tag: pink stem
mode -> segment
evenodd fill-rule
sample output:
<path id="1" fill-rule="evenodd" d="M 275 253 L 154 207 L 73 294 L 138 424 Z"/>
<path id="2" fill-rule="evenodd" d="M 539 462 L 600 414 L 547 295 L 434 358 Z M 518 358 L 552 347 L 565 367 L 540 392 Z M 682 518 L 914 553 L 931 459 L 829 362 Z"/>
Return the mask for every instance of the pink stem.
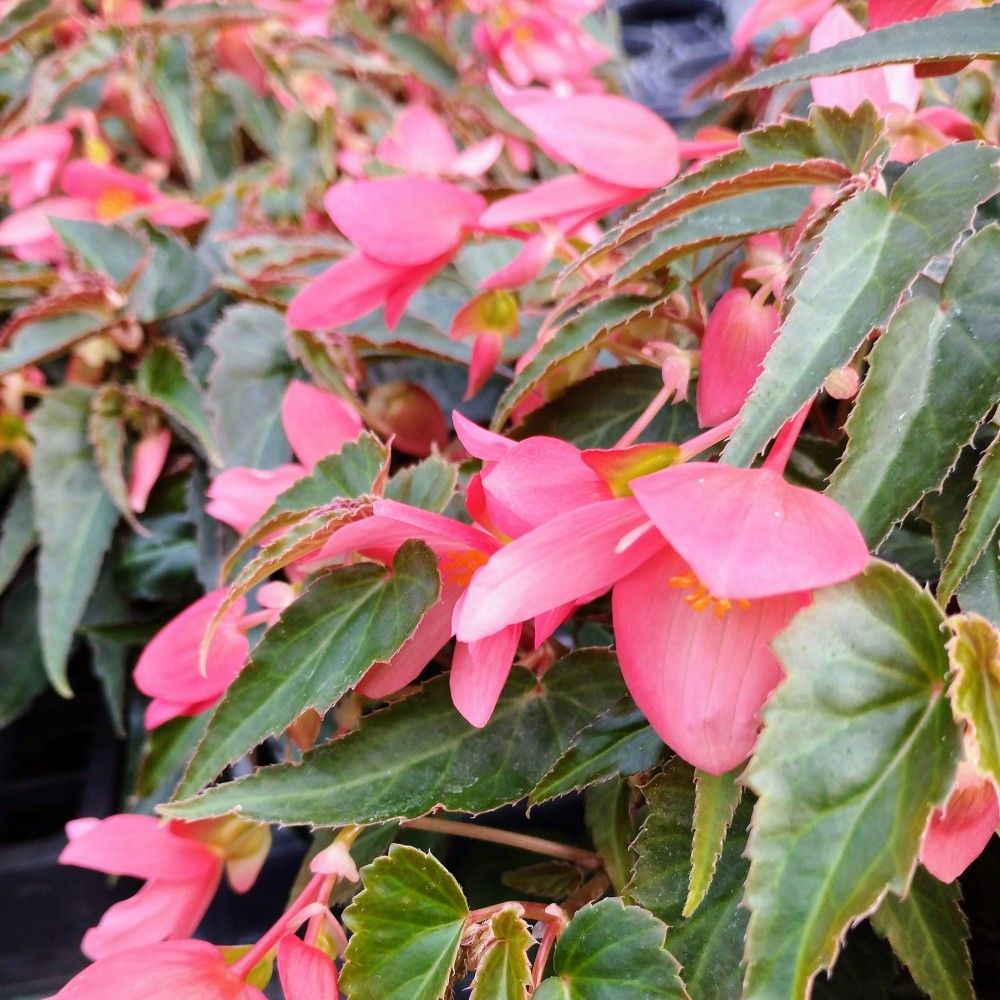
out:
<path id="1" fill-rule="evenodd" d="M 315 947 L 322 926 L 327 915 L 325 911 L 313 915 L 309 920 L 304 938 L 305 943 Z M 320 888 L 317 899 L 327 899 L 332 891 L 337 879 L 336 875 L 326 875 Z"/>
<path id="2" fill-rule="evenodd" d="M 667 403 L 675 390 L 664 385 L 654 397 L 637 419 L 616 444 L 615 448 L 624 448 L 632 445 L 660 411 Z"/>
<path id="3" fill-rule="evenodd" d="M 814 397 L 811 397 L 803 407 L 789 420 L 782 427 L 777 434 L 774 444 L 763 463 L 764 468 L 783 474 L 788 461 L 797 439 L 811 407 Z"/>
<path id="4" fill-rule="evenodd" d="M 687 461 L 716 444 L 726 439 L 736 427 L 739 421 L 739 415 L 732 417 L 715 427 L 710 429 L 680 445 L 680 452 L 679 461 Z"/>
<path id="5" fill-rule="evenodd" d="M 546 926 L 543 936 L 539 943 L 532 965 L 531 984 L 532 992 L 536 991 L 542 978 L 547 960 L 562 927 L 561 921 L 551 920 Z"/>
<path id="6" fill-rule="evenodd" d="M 495 904 L 479 909 L 471 911 L 466 919 L 468 923 L 477 923 L 489 918 L 509 906 L 516 905 L 522 909 L 524 916 L 531 920 L 550 921 L 554 918 L 546 910 L 547 904 L 537 902 L 517 901 L 506 901 L 501 903 Z"/>

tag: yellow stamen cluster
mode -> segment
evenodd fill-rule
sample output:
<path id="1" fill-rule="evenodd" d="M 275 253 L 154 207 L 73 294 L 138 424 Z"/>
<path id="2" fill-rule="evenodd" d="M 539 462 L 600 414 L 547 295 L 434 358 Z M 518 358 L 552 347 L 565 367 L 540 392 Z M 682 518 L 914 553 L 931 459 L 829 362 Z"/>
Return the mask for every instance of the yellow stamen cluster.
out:
<path id="1" fill-rule="evenodd" d="M 443 579 L 447 582 L 463 586 L 467 586 L 476 570 L 486 563 L 488 557 L 484 553 L 473 550 L 467 551 L 450 551 L 443 554 L 439 561 L 440 572 Z"/>
<path id="2" fill-rule="evenodd" d="M 132 209 L 139 202 L 136 196 L 132 191 L 122 188 L 108 188 L 99 195 L 96 202 L 96 213 L 99 219 L 108 220 L 117 218 Z"/>
<path id="3" fill-rule="evenodd" d="M 722 619 L 735 606 L 745 610 L 750 607 L 749 601 L 743 598 L 733 600 L 712 595 L 694 573 L 670 577 L 669 581 L 670 587 L 693 591 L 684 597 L 684 601 L 694 610 L 700 612 L 710 608 L 718 619 Z"/>

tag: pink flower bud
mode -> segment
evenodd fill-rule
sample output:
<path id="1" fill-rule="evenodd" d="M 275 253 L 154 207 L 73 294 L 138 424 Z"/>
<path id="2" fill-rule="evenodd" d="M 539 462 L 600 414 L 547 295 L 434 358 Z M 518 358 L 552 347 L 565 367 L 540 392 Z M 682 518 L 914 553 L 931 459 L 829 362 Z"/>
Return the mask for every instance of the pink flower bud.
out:
<path id="1" fill-rule="evenodd" d="M 434 446 L 442 447 L 447 442 L 448 430 L 444 415 L 434 398 L 425 390 L 416 384 L 400 381 L 393 381 L 375 387 L 369 394 L 368 405 L 372 418 L 386 435 L 394 435 L 394 445 L 406 453 L 419 457 L 425 457 L 430 454 Z"/>

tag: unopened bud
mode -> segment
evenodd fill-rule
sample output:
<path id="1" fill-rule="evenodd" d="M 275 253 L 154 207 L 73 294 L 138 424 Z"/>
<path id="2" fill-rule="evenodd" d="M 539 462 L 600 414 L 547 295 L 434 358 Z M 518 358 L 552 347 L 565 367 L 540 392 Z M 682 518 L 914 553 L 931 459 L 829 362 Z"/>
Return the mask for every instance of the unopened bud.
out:
<path id="1" fill-rule="evenodd" d="M 845 400 L 853 398 L 858 392 L 860 384 L 860 379 L 856 370 L 849 366 L 844 366 L 831 372 L 824 381 L 824 388 L 828 395 L 836 399 Z"/>
<path id="2" fill-rule="evenodd" d="M 420 386 L 402 381 L 394 381 L 381 384 L 372 389 L 368 397 L 368 406 L 372 420 L 384 434 L 394 436 L 394 444 L 402 451 L 420 458 L 430 455 L 434 446 L 443 447 L 448 437 L 447 425 L 443 412 L 434 398 Z"/>

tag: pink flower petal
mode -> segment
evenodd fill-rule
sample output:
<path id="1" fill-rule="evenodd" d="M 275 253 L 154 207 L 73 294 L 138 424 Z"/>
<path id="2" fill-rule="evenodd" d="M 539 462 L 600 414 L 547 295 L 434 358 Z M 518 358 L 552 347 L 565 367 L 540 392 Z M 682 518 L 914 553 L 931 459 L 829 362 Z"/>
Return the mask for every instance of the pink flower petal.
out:
<path id="1" fill-rule="evenodd" d="M 489 721 L 511 669 L 521 633 L 521 625 L 506 626 L 495 634 L 470 643 L 459 642 L 456 646 L 450 676 L 450 687 L 453 703 L 460 714 L 473 726 L 481 729 Z"/>
<path id="2" fill-rule="evenodd" d="M 95 200 L 108 191 L 116 189 L 129 192 L 139 204 L 153 202 L 159 198 L 160 194 L 155 185 L 146 178 L 131 174 L 114 166 L 98 164 L 88 160 L 74 160 L 65 167 L 60 179 L 61 187 L 67 195 L 90 200 Z"/>
<path id="3" fill-rule="evenodd" d="M 735 606 L 719 618 L 711 607 L 697 612 L 684 600 L 686 592 L 670 584 L 671 579 L 690 572 L 678 554 L 665 549 L 616 584 L 612 595 L 616 645 L 624 679 L 636 702 L 660 737 L 679 755 L 694 766 L 718 775 L 740 764 L 753 750 L 759 726 L 759 710 L 783 673 L 767 643 L 809 599 L 808 595 L 792 594 L 750 602 L 749 609 Z"/>
<path id="4" fill-rule="evenodd" d="M 442 181 L 431 179 L 402 177 L 342 182 L 329 189 L 324 200 L 327 211 L 340 230 L 367 256 L 384 264 L 405 267 L 425 264 L 454 250 L 461 241 L 464 230 L 475 223 L 486 205 L 482 196 Z"/>
<path id="5" fill-rule="evenodd" d="M 268 470 L 260 470 L 247 467 L 234 467 L 219 473 L 208 487 L 206 494 L 209 500 L 204 509 L 210 516 L 243 534 L 270 508 L 278 496 L 307 474 L 304 467 L 296 463 L 291 463 Z"/>
<path id="6" fill-rule="evenodd" d="M 226 964 L 219 949 L 207 942 L 188 940 L 160 943 L 119 952 L 88 967 L 72 979 L 52 1000 L 183 1000 L 265 1000 L 264 994 L 243 982 Z"/>
<path id="7" fill-rule="evenodd" d="M 589 594 L 599 593 L 627 574 L 664 544 L 656 530 L 645 531 L 620 553 L 615 550 L 621 541 L 647 523 L 647 517 L 633 498 L 600 501 L 566 512 L 498 550 L 472 579 L 464 601 L 456 610 L 455 627 L 459 641 L 470 642 L 490 636 L 505 626 L 522 622 Z"/>
<path id="8" fill-rule="evenodd" d="M 754 37 L 781 21 L 788 20 L 794 24 L 795 30 L 801 33 L 810 30 L 830 7 L 834 0 L 757 0 L 746 10 L 733 33 L 732 42 L 737 53 L 746 51 Z"/>
<path id="9" fill-rule="evenodd" d="M 455 432 L 462 445 L 471 456 L 488 462 L 497 461 L 517 448 L 517 442 L 479 426 L 457 411 L 451 411 Z"/>
<path id="10" fill-rule="evenodd" d="M 553 221 L 565 231 L 575 228 L 583 218 L 598 218 L 612 209 L 636 200 L 643 192 L 634 188 L 614 184 L 583 174 L 570 174 L 539 183 L 526 192 L 512 195 L 493 202 L 480 217 L 480 227 L 489 230 L 502 230 L 512 225 L 534 222 Z"/>
<path id="11" fill-rule="evenodd" d="M 694 461 L 632 480 L 631 486 L 638 503 L 715 597 L 759 598 L 814 589 L 844 581 L 860 573 L 868 562 L 867 546 L 850 515 L 834 501 L 814 491 L 788 484 L 778 473 L 765 469 L 743 469 Z"/>
<path id="12" fill-rule="evenodd" d="M 920 849 L 920 860 L 930 873 L 943 882 L 951 882 L 961 874 L 982 852 L 1000 824 L 1000 803 L 995 789 L 991 781 L 979 775 L 969 763 L 963 762 L 960 766 L 953 789 L 943 809 L 936 809 L 932 815 Z"/>
<path id="13" fill-rule="evenodd" d="M 455 158 L 447 172 L 458 177 L 476 178 L 480 177 L 490 169 L 503 151 L 505 138 L 501 135 L 494 135 L 467 147 L 459 154 Z"/>
<path id="14" fill-rule="evenodd" d="M 183 228 L 206 221 L 209 217 L 209 212 L 203 207 L 185 199 L 158 197 L 150 206 L 146 213 L 148 220 L 155 225 L 166 226 L 172 228 Z"/>
<path id="15" fill-rule="evenodd" d="M 897 23 L 927 16 L 936 5 L 937 0 L 869 0 L 868 7 L 868 17 L 869 27 L 873 30 Z"/>
<path id="16" fill-rule="evenodd" d="M 290 301 L 286 314 L 289 327 L 306 330 L 330 330 L 350 323 L 382 305 L 390 291 L 400 280 L 400 269 L 379 263 L 359 252 L 338 262 L 307 283 Z"/>
<path id="17" fill-rule="evenodd" d="M 221 695 L 245 664 L 249 651 L 249 642 L 239 628 L 239 619 L 245 613 L 246 603 L 243 598 L 238 599 L 224 617 L 214 636 L 208 653 L 206 677 L 199 672 L 200 649 L 209 622 L 226 595 L 227 588 L 220 588 L 206 594 L 183 611 L 159 631 L 144 649 L 135 668 L 134 679 L 137 687 L 145 694 L 181 703 L 197 703 Z"/>
<path id="18" fill-rule="evenodd" d="M 704 427 L 718 425 L 738 413 L 750 393 L 762 369 L 765 356 L 776 338 L 780 322 L 777 310 L 771 305 L 758 305 L 745 288 L 734 288 L 724 294 L 712 310 L 701 345 L 701 358 L 696 400 L 699 423 Z"/>
<path id="19" fill-rule="evenodd" d="M 336 971 L 330 957 L 318 949 L 306 944 L 291 933 L 281 939 L 277 952 L 277 962 L 279 977 L 286 1000 L 336 1000 L 339 995 Z"/>
<path id="20" fill-rule="evenodd" d="M 414 104 L 405 108 L 397 118 L 390 132 L 381 139 L 375 148 L 375 157 L 410 174 L 440 175 L 448 172 L 458 153 L 454 140 L 441 118 L 424 104 Z"/>
<path id="21" fill-rule="evenodd" d="M 576 602 L 571 602 L 535 616 L 533 620 L 534 630 L 533 640 L 534 644 L 534 649 L 538 649 L 559 627 L 576 607 Z"/>
<path id="22" fill-rule="evenodd" d="M 538 233 L 529 237 L 513 259 L 507 264 L 482 281 L 479 287 L 484 290 L 516 290 L 537 277 L 541 273 L 552 258 L 558 241 L 557 235 L 552 233 Z"/>
<path id="23" fill-rule="evenodd" d="M 345 400 L 313 385 L 294 379 L 290 384 L 283 398 L 281 412 L 282 424 L 293 451 L 300 462 L 310 470 L 319 460 L 339 451 L 345 443 L 357 440 L 364 428 L 363 422 L 355 409 Z"/>
<path id="24" fill-rule="evenodd" d="M 172 437 L 168 428 L 162 427 L 149 434 L 144 435 L 136 445 L 133 452 L 132 467 L 129 481 L 128 496 L 130 507 L 138 513 L 144 511 L 150 494 L 163 469 L 171 445 Z"/>
<path id="25" fill-rule="evenodd" d="M 441 256 L 436 258 L 425 264 L 399 271 L 395 283 L 388 289 L 384 306 L 386 326 L 391 330 L 395 329 L 411 297 L 432 277 L 449 263 L 457 249 L 457 245 Z"/>

